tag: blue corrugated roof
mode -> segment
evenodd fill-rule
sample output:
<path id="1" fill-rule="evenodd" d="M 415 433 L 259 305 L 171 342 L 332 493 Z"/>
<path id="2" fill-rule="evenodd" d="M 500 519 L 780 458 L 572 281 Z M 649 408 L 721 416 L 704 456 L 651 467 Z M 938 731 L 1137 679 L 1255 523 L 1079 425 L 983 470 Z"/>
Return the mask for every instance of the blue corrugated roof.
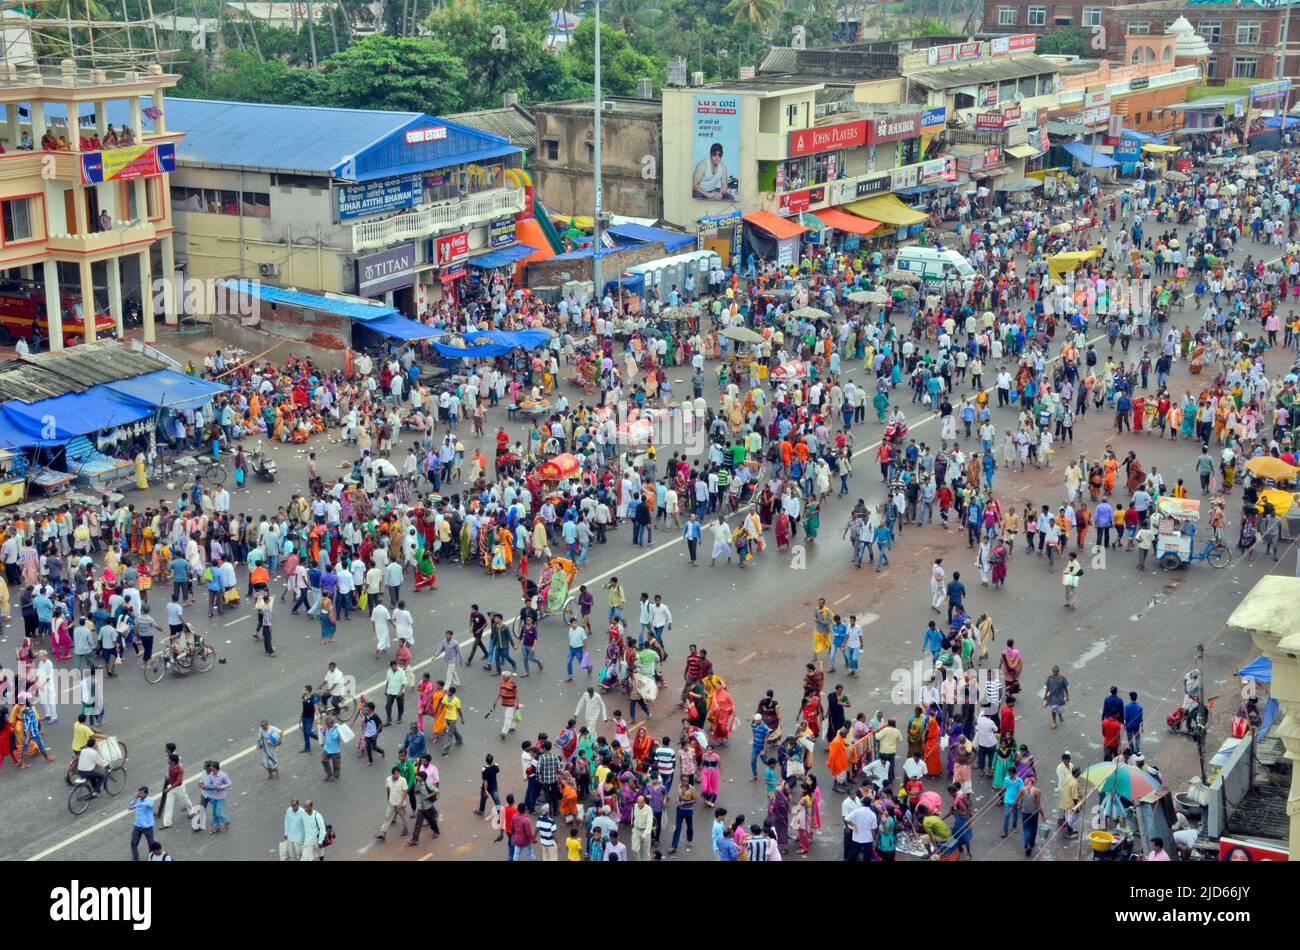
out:
<path id="1" fill-rule="evenodd" d="M 271 304 L 282 304 L 345 316 L 355 320 L 368 321 L 392 315 L 400 315 L 396 309 L 382 305 L 372 305 L 353 300 L 335 298 L 284 289 L 252 281 L 232 281 L 218 282 L 224 286 L 249 294 Z"/>
<path id="2" fill-rule="evenodd" d="M 698 243 L 695 236 L 673 231 L 631 223 L 608 227 L 608 232 L 614 236 L 637 242 L 646 243 L 661 242 L 669 252 Z"/>
<path id="3" fill-rule="evenodd" d="M 209 165 L 250 167 L 325 174 L 361 181 L 491 158 L 522 151 L 503 138 L 420 113 L 190 99 L 169 97 L 165 101 L 167 129 L 186 135 L 177 146 L 177 161 Z M 413 144 L 404 141 L 407 130 L 445 126 L 446 138 Z M 129 122 L 129 103 L 114 100 L 108 104 L 108 121 L 115 124 Z M 60 104 L 47 103 L 48 118 L 66 115 Z M 150 106 L 150 97 L 141 97 L 142 108 Z"/>

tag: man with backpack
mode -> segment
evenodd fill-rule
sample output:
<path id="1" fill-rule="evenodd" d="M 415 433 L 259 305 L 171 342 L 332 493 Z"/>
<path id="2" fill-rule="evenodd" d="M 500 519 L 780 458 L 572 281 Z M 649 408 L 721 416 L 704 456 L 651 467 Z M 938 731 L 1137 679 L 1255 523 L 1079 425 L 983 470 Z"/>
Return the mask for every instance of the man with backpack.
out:
<path id="1" fill-rule="evenodd" d="M 423 824 L 427 822 L 435 839 L 440 834 L 436 804 L 439 794 L 439 789 L 431 770 L 421 776 L 416 787 L 417 810 L 415 817 L 415 825 L 409 845 L 415 847 L 418 843 Z"/>

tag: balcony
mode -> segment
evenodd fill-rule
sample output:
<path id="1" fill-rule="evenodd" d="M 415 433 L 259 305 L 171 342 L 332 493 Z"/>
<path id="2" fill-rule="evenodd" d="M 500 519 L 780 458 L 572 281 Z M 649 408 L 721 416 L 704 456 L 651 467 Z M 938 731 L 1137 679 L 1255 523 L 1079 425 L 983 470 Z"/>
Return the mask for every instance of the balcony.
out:
<path id="1" fill-rule="evenodd" d="M 52 229 L 46 240 L 48 251 L 76 254 L 95 254 L 121 247 L 130 247 L 133 252 L 138 250 L 138 245 L 154 240 L 156 236 L 155 226 L 152 222 L 132 221 L 115 222 L 112 230 L 78 234 L 55 233 Z"/>
<path id="2" fill-rule="evenodd" d="M 500 217 L 516 214 L 525 208 L 525 196 L 522 188 L 504 188 L 487 191 L 449 202 L 421 206 L 409 212 L 378 220 L 363 222 L 353 225 L 353 252 L 385 247 L 399 242 L 418 239 L 455 227 L 464 228 Z"/>

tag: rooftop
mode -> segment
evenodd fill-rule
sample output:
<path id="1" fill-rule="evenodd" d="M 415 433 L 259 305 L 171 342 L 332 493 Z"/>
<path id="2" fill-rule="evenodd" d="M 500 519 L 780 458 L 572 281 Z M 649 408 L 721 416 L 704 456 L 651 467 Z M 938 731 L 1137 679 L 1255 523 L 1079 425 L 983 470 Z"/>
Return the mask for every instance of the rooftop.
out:
<path id="1" fill-rule="evenodd" d="M 534 151 L 537 146 L 537 138 L 535 120 L 532 112 L 522 106 L 515 105 L 501 108 L 454 114 L 446 117 L 449 121 L 507 139 L 511 144 Z"/>
<path id="2" fill-rule="evenodd" d="M 110 339 L 27 356 L 0 363 L 0 401 L 15 400 L 28 403 L 73 393 L 81 393 L 98 384 L 115 382 L 167 368 L 167 364 L 152 356 L 134 351 Z"/>
<path id="3" fill-rule="evenodd" d="M 933 67 L 913 71 L 908 77 L 910 81 L 927 88 L 938 90 L 974 84 L 1016 79 L 1061 72 L 1058 65 L 1042 57 L 1030 54 L 1006 59 L 951 66 Z"/>
<path id="4" fill-rule="evenodd" d="M 662 114 L 662 102 L 658 100 L 628 98 L 604 97 L 601 102 L 605 104 L 605 111 L 623 115 L 650 118 L 659 118 Z M 532 108 L 534 112 L 564 112 L 593 114 L 594 99 L 575 99 L 533 104 Z"/>

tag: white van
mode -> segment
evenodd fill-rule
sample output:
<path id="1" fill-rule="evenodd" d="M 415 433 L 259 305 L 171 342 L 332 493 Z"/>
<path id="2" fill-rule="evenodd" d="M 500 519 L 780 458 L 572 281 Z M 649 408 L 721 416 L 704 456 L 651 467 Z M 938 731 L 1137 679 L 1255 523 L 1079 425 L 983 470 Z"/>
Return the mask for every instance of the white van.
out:
<path id="1" fill-rule="evenodd" d="M 914 273 L 929 281 L 940 281 L 948 279 L 971 277 L 975 275 L 976 271 L 959 252 L 950 249 L 915 246 L 909 246 L 899 252 L 894 265 L 895 269 Z"/>

